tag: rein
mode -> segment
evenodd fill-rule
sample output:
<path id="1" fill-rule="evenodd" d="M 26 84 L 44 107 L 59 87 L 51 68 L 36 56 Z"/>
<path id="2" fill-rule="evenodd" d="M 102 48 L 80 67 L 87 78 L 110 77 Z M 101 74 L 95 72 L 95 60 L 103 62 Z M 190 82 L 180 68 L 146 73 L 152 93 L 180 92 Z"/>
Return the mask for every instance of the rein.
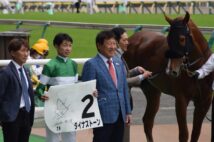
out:
<path id="1" fill-rule="evenodd" d="M 187 54 L 185 54 L 183 62 L 181 66 L 181 69 L 187 72 L 188 76 L 191 77 L 192 77 L 192 76 L 194 73 L 194 71 L 192 71 L 188 68 L 190 68 L 194 65 L 198 63 L 200 61 L 206 58 L 202 56 L 198 58 L 192 62 L 190 62 L 189 58 L 188 54 L 189 56 L 188 52 Z M 207 51 L 209 51 L 209 47 L 208 47 L 202 52 L 206 54 Z"/>
<path id="2" fill-rule="evenodd" d="M 184 60 L 181 66 L 181 70 L 186 71 L 188 76 L 191 77 L 194 73 L 196 71 L 192 71 L 188 68 L 190 68 L 194 65 L 198 63 L 199 61 L 203 59 L 203 57 L 200 57 L 192 62 L 189 61 L 189 57 L 188 56 L 184 56 Z"/>
<path id="3" fill-rule="evenodd" d="M 164 70 L 159 72 L 153 73 L 155 74 L 150 77 L 147 79 L 151 80 L 157 77 L 162 73 L 164 72 Z"/>

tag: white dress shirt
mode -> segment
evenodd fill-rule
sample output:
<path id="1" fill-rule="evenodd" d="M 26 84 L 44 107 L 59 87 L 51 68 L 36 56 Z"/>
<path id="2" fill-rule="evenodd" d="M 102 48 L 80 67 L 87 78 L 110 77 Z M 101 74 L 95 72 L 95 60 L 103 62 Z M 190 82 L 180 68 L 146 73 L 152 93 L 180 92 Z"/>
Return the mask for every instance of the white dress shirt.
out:
<path id="1" fill-rule="evenodd" d="M 208 75 L 213 71 L 214 71 L 214 54 L 212 54 L 207 61 L 202 67 L 195 71 L 199 73 L 198 79 L 201 79 Z M 212 85 L 213 91 L 214 89 L 214 82 Z"/>
<path id="2" fill-rule="evenodd" d="M 21 75 L 19 69 L 24 67 L 22 66 L 21 66 L 18 64 L 13 60 L 12 61 L 12 62 L 15 66 L 18 73 L 20 79 L 21 79 Z M 24 107 L 25 105 L 24 99 L 23 98 L 23 94 L 21 97 L 20 108 Z M 29 87 L 29 86 L 26 74 L 25 73 L 24 69 L 22 70 L 24 75 L 27 87 Z M 29 99 L 30 104 L 31 106 L 30 96 Z"/>

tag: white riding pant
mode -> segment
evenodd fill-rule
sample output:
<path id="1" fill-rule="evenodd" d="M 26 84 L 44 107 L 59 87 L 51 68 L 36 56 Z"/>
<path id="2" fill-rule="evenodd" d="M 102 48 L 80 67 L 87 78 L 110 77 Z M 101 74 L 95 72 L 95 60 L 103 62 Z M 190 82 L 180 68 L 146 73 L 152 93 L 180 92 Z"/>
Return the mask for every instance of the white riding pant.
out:
<path id="1" fill-rule="evenodd" d="M 70 132 L 56 133 L 52 132 L 46 125 L 46 142 L 76 142 L 76 132 Z"/>

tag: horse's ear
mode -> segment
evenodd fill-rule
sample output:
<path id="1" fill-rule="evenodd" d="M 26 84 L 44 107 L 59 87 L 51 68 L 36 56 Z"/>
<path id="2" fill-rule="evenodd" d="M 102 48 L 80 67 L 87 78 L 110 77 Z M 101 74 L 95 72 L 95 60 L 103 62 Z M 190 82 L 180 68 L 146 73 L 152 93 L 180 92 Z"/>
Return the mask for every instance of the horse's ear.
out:
<path id="1" fill-rule="evenodd" d="M 183 23 L 186 24 L 187 24 L 190 18 L 190 15 L 188 11 L 186 11 L 186 14 L 183 20 Z"/>
<path id="2" fill-rule="evenodd" d="M 165 19 L 171 26 L 172 23 L 172 19 L 167 16 L 165 12 L 163 12 Z"/>

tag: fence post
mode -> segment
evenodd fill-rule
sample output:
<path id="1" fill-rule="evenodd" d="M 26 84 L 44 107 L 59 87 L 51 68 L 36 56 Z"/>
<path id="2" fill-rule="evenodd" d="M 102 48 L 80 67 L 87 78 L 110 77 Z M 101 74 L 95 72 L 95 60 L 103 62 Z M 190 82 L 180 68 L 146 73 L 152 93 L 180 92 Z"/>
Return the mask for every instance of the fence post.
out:
<path id="1" fill-rule="evenodd" d="M 210 47 L 211 49 L 214 43 L 214 31 L 212 31 L 210 38 L 208 42 L 209 49 Z"/>
<path id="2" fill-rule="evenodd" d="M 44 25 L 42 33 L 41 38 L 44 38 L 45 33 L 47 29 L 47 27 L 51 24 L 48 22 Z"/>
<path id="3" fill-rule="evenodd" d="M 16 24 L 16 30 L 18 30 L 21 24 L 22 26 L 23 22 L 21 21 L 17 21 Z"/>

